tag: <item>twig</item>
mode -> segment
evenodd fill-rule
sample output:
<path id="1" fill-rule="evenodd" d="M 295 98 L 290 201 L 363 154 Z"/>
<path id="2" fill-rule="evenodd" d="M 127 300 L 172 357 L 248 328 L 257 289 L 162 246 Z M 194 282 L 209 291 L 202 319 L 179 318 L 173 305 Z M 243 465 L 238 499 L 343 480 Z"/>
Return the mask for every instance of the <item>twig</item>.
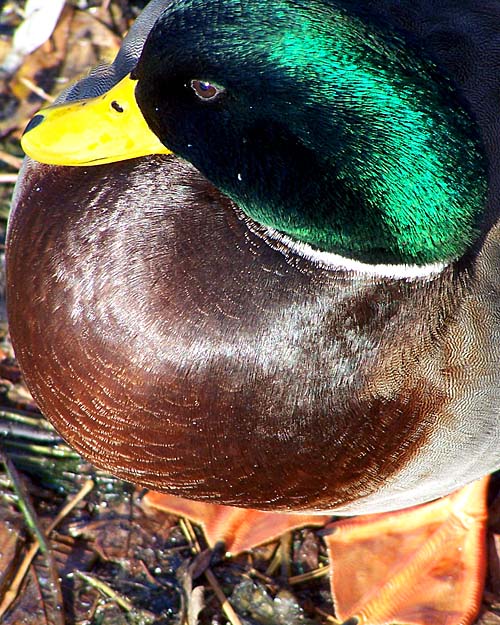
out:
<path id="1" fill-rule="evenodd" d="M 21 77 L 19 81 L 23 84 L 34 93 L 47 102 L 52 103 L 55 101 L 55 97 L 52 96 L 46 92 L 40 87 L 38 86 L 29 79 L 25 77 Z"/>
<path id="2" fill-rule="evenodd" d="M 6 163 L 15 169 L 19 170 L 22 164 L 23 159 L 19 157 L 10 154 L 4 150 L 0 150 L 0 160 Z"/>
<path id="3" fill-rule="evenodd" d="M 18 173 L 0 173 L 0 184 L 12 184 L 16 182 L 18 177 Z"/>
<path id="4" fill-rule="evenodd" d="M 32 505 L 27 492 L 15 467 L 11 460 L 0 451 L 0 458 L 6 469 L 7 475 L 11 482 L 15 492 L 18 497 L 18 505 L 26 521 L 28 526 L 38 542 L 41 551 L 45 556 L 50 550 L 42 529 L 40 528 L 36 513 Z"/>
<path id="5" fill-rule="evenodd" d="M 294 585 L 309 581 L 323 577 L 329 574 L 329 566 L 324 566 L 303 574 L 294 576 L 288 578 L 288 582 L 290 585 Z"/>
<path id="6" fill-rule="evenodd" d="M 222 609 L 226 617 L 232 625 L 242 625 L 238 616 L 229 602 L 215 576 L 211 569 L 206 569 L 204 573 L 211 587 L 221 604 Z"/>
<path id="7" fill-rule="evenodd" d="M 282 554 L 281 557 L 281 574 L 285 579 L 291 577 L 291 567 L 290 554 L 292 538 L 291 532 L 287 532 L 280 537 L 280 549 Z"/>
<path id="8" fill-rule="evenodd" d="M 276 583 L 275 582 L 272 577 L 270 577 L 252 567 L 248 570 L 248 576 L 252 577 L 256 577 L 258 579 L 262 581 L 269 586 L 271 586 Z"/>
<path id="9" fill-rule="evenodd" d="M 81 458 L 76 453 L 63 446 L 59 447 L 56 446 L 52 447 L 45 446 L 23 442 L 10 441 L 9 444 L 12 448 L 26 451 L 35 456 L 40 456 L 45 459 L 53 458 L 64 459 L 76 459 Z M 0 427 L 0 436 L 2 433 Z"/>
<path id="10" fill-rule="evenodd" d="M 332 623 L 334 625 L 342 625 L 342 622 L 336 619 L 331 615 L 327 613 L 319 608 L 315 607 L 314 609 L 316 613 L 326 620 L 328 623 Z"/>
<path id="11" fill-rule="evenodd" d="M 31 427 L 41 428 L 55 433 L 54 427 L 47 421 L 40 416 L 33 416 L 32 412 L 9 407 L 9 408 L 2 407 L 0 410 L 0 417 L 4 417 L 12 421 L 17 421 Z"/>
<path id="12" fill-rule="evenodd" d="M 279 546 L 278 546 L 275 551 L 273 556 L 265 572 L 266 576 L 272 577 L 277 570 L 281 566 L 282 552 Z"/>
<path id="13" fill-rule="evenodd" d="M 187 519 L 180 517 L 179 520 L 179 525 L 183 533 L 190 544 L 192 549 L 196 553 L 201 553 L 201 548 L 199 544 L 191 522 Z"/>
<path id="14" fill-rule="evenodd" d="M 227 618 L 231 625 L 242 625 L 241 621 L 229 602 L 215 576 L 211 569 L 208 568 L 203 572 L 208 582 L 220 603 L 225 616 Z M 182 530 L 191 546 L 192 550 L 196 553 L 201 553 L 201 548 L 193 529 L 191 522 L 185 518 L 181 518 L 179 523 Z"/>
<path id="15" fill-rule="evenodd" d="M 115 591 L 108 585 L 102 581 L 86 574 L 80 571 L 75 571 L 75 575 L 79 577 L 92 587 L 98 590 L 105 595 L 110 598 L 128 613 L 134 612 L 134 608 L 133 604 L 120 594 Z"/>
<path id="16" fill-rule="evenodd" d="M 25 441 L 35 441 L 47 444 L 61 444 L 61 438 L 55 431 L 40 428 L 34 429 L 33 426 L 30 426 L 17 419 L 11 419 L 3 416 L 0 412 L 0 437 L 4 439 L 11 437 Z M 69 449 L 64 457 L 71 458 L 77 457 L 76 452 L 70 453 Z M 21 445 L 26 445 L 26 443 L 21 443 Z M 62 450 L 63 446 L 58 448 Z"/>
<path id="17" fill-rule="evenodd" d="M 0 621 L 17 597 L 19 592 L 20 587 L 31 564 L 39 549 L 39 543 L 35 540 L 28 551 L 15 576 L 9 588 L 6 592 L 0 605 Z M 88 480 L 73 499 L 72 499 L 63 507 L 54 520 L 49 525 L 45 531 L 48 536 L 53 530 L 71 511 L 83 499 L 88 495 L 94 486 L 93 480 Z"/>

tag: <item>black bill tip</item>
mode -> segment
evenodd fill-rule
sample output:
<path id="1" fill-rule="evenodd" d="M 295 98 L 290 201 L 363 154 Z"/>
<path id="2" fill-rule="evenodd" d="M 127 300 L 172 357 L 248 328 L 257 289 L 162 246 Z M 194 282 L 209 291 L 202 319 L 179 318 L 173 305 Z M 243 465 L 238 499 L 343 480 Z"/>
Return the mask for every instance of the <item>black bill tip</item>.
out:
<path id="1" fill-rule="evenodd" d="M 30 121 L 26 127 L 23 133 L 23 135 L 24 135 L 35 128 L 41 124 L 45 117 L 41 114 L 36 114 Z"/>

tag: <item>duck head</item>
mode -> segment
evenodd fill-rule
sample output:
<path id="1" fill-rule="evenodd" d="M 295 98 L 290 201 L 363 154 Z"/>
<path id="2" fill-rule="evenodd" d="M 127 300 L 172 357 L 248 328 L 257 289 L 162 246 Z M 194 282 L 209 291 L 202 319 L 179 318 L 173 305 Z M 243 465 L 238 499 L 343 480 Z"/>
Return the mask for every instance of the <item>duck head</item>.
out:
<path id="1" fill-rule="evenodd" d="M 151 137 L 143 122 L 155 133 L 145 151 L 157 151 L 155 141 L 191 162 L 251 218 L 273 231 L 319 250 L 370 263 L 425 264 L 452 260 L 462 255 L 477 237 L 478 224 L 485 205 L 486 177 L 476 126 L 448 80 L 409 42 L 357 8 L 359 3 L 285 0 L 259 2 L 180 0 L 170 3 L 153 26 L 125 94 L 122 84 L 112 96 L 115 116 L 128 128 L 128 108 L 133 108 L 141 122 L 140 135 Z M 88 118 L 81 125 L 93 129 L 95 122 Z M 29 133 L 24 141 L 29 153 Z"/>

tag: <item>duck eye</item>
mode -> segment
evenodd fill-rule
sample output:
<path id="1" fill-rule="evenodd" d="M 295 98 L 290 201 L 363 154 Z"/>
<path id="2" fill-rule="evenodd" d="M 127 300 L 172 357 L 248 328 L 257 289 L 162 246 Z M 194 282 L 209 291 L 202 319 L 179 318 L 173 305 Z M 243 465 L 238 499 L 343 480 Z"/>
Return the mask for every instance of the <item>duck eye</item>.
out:
<path id="1" fill-rule="evenodd" d="M 216 98 L 225 91 L 225 89 L 213 83 L 208 82 L 203 80 L 193 79 L 190 84 L 191 87 L 198 97 L 203 100 L 206 101 L 214 100 Z"/>

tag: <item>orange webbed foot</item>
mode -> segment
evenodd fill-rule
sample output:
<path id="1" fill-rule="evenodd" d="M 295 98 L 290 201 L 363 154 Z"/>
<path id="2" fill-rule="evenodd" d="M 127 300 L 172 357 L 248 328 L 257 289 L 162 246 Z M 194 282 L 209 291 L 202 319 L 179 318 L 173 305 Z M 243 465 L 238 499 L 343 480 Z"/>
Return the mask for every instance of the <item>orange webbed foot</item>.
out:
<path id="1" fill-rule="evenodd" d="M 226 552 L 235 555 L 276 539 L 287 532 L 306 526 L 322 526 L 331 519 L 331 515 L 320 515 L 266 512 L 249 509 L 193 501 L 166 494 L 151 491 L 143 498 L 146 505 L 178 516 L 185 517 L 202 527 L 208 546 L 212 548 L 219 543 L 224 543 Z"/>
<path id="2" fill-rule="evenodd" d="M 330 579 L 337 617 L 345 621 L 344 625 L 471 625 L 480 608 L 486 565 L 485 544 L 487 515 L 486 500 L 488 478 L 484 478 L 446 497 L 427 504 L 392 513 L 363 516 L 337 522 L 330 526 L 333 532 L 325 536 L 330 558 Z M 224 542 L 226 551 L 234 555 L 278 538 L 286 532 L 305 526 L 323 526 L 331 516 L 319 515 L 274 513 L 196 502 L 150 491 L 146 497 L 146 505 L 188 518 L 202 527 L 209 547 Z"/>
<path id="3" fill-rule="evenodd" d="M 446 497 L 427 504 L 392 513 L 362 516 L 333 524 L 331 534 L 325 537 L 332 566 L 332 590 L 337 616 L 350 624 L 369 625 L 389 625 L 395 623 L 407 625 L 471 625 L 480 610 L 486 563 L 486 530 L 487 512 L 486 501 L 488 478 L 484 478 Z"/>

